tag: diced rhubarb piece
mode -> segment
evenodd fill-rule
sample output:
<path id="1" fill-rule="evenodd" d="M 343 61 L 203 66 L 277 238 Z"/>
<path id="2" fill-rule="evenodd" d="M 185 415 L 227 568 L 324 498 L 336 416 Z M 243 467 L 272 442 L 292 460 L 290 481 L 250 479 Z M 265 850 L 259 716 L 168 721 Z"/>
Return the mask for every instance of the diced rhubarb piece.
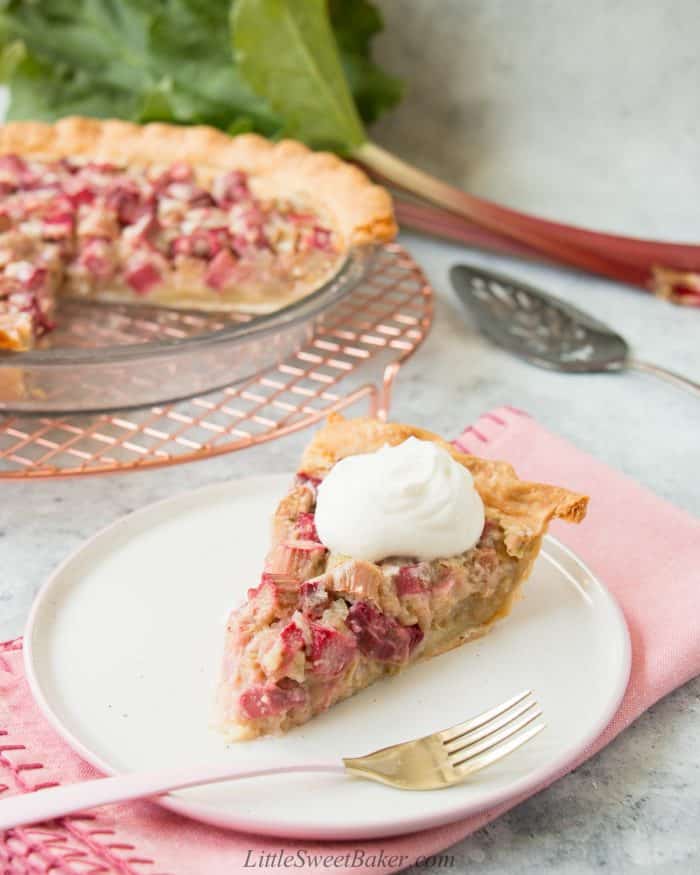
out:
<path id="1" fill-rule="evenodd" d="M 75 208 L 70 198 L 65 193 L 60 193 L 49 201 L 46 205 L 48 208 L 44 214 L 44 218 L 57 217 L 62 217 L 66 215 L 74 215 Z"/>
<path id="2" fill-rule="evenodd" d="M 247 595 L 249 603 L 256 618 L 262 622 L 269 622 L 279 616 L 281 607 L 279 590 L 272 580 L 268 579 L 263 574 L 263 579 L 261 583 L 258 587 L 249 589 Z"/>
<path id="3" fill-rule="evenodd" d="M 170 246 L 170 252 L 173 257 L 179 255 L 206 257 L 208 256 L 208 246 L 206 236 L 203 232 L 199 231 L 189 235 L 183 235 L 178 237 L 173 240 Z"/>
<path id="4" fill-rule="evenodd" d="M 21 187 L 24 180 L 26 179 L 29 169 L 25 161 L 17 155 L 12 154 L 0 156 L 0 180 L 10 185 L 15 189 Z"/>
<path id="5" fill-rule="evenodd" d="M 234 170 L 214 180 L 212 187 L 212 192 L 217 202 L 224 205 L 229 205 L 240 201 L 249 199 L 251 196 L 246 175 L 242 171 Z"/>
<path id="6" fill-rule="evenodd" d="M 228 234 L 226 228 L 218 227 L 220 228 L 208 228 L 203 230 L 206 237 L 208 256 L 211 258 L 228 246 L 229 240 Z"/>
<path id="7" fill-rule="evenodd" d="M 297 471 L 296 482 L 301 486 L 305 486 L 312 491 L 315 496 L 317 490 L 321 483 L 321 477 L 315 477 L 311 474 L 307 474 L 306 471 Z"/>
<path id="8" fill-rule="evenodd" d="M 311 643 L 309 654 L 312 670 L 317 676 L 328 679 L 339 677 L 351 661 L 356 651 L 357 646 L 353 637 L 342 633 L 331 627 L 312 622 L 311 627 Z"/>
<path id="9" fill-rule="evenodd" d="M 125 238 L 128 234 L 129 239 L 137 243 L 144 243 L 152 245 L 156 236 L 160 230 L 160 224 L 154 214 L 149 210 L 145 210 L 137 220 L 124 232 Z"/>
<path id="10" fill-rule="evenodd" d="M 85 204 L 92 204 L 95 199 L 95 191 L 90 187 L 85 185 L 78 188 L 73 192 L 68 195 L 72 203 L 76 208 Z"/>
<path id="11" fill-rule="evenodd" d="M 14 173 L 16 177 L 27 170 L 27 165 L 24 159 L 13 153 L 0 156 L 0 171 L 4 174 Z"/>
<path id="12" fill-rule="evenodd" d="M 0 290 L 6 294 L 10 294 L 15 291 L 19 290 L 26 292 L 39 290 L 43 286 L 48 275 L 46 268 L 34 264 L 28 261 L 14 261 L 7 265 L 2 279 L 4 284 L 7 284 L 7 289 Z"/>
<path id="13" fill-rule="evenodd" d="M 227 229 L 224 227 L 213 227 L 206 229 L 207 239 L 210 257 L 212 257 L 227 246 L 228 246 L 229 240 Z"/>
<path id="14" fill-rule="evenodd" d="M 395 580 L 396 591 L 399 597 L 403 597 L 408 595 L 419 594 L 425 592 L 428 580 L 430 569 L 427 564 L 420 563 L 415 565 L 409 565 L 400 567 Z"/>
<path id="15" fill-rule="evenodd" d="M 38 336 L 42 336 L 55 328 L 55 322 L 50 318 L 49 313 L 45 308 L 48 306 L 45 302 L 34 296 L 34 305 L 32 309 L 32 313 L 35 327 L 35 331 Z"/>
<path id="16" fill-rule="evenodd" d="M 285 589 L 290 585 L 298 583 L 298 579 L 292 575 L 281 572 L 263 571 L 261 578 L 261 584 L 268 583 L 268 582 L 273 584 L 279 589 Z"/>
<path id="17" fill-rule="evenodd" d="M 142 262 L 126 271 L 125 278 L 129 286 L 138 294 L 145 295 L 155 286 L 161 282 L 161 275 L 157 268 L 150 262 Z"/>
<path id="18" fill-rule="evenodd" d="M 176 185 L 194 186 L 195 180 L 195 176 L 193 168 L 185 162 L 176 162 L 163 172 L 150 178 L 151 185 L 157 196 L 167 195 L 167 191 L 171 186 Z"/>
<path id="19" fill-rule="evenodd" d="M 295 533 L 300 540 L 321 543 L 316 529 L 315 521 L 315 517 L 313 513 L 303 512 L 298 514 L 295 523 Z"/>
<path id="20" fill-rule="evenodd" d="M 322 558 L 325 554 L 325 549 L 322 545 L 309 542 L 296 542 L 292 544 L 283 543 L 275 544 L 270 551 L 266 560 L 266 566 L 270 570 L 292 576 L 300 580 L 315 577 L 319 572 Z"/>
<path id="21" fill-rule="evenodd" d="M 239 256 L 243 256 L 250 245 L 248 237 L 241 233 L 231 233 L 231 246 L 234 252 Z"/>
<path id="22" fill-rule="evenodd" d="M 375 564 L 362 560 L 349 560 L 336 565 L 326 572 L 326 584 L 327 588 L 348 598 L 352 601 L 368 601 L 379 605 L 384 580 L 381 568 Z"/>
<path id="23" fill-rule="evenodd" d="M 297 483 L 305 485 L 314 488 L 314 490 L 319 486 L 322 481 L 322 479 L 302 471 L 296 473 L 296 479 Z"/>
<path id="24" fill-rule="evenodd" d="M 171 182 L 162 190 L 162 194 L 175 200 L 187 203 L 190 206 L 198 206 L 202 207 L 213 206 L 215 202 L 211 194 L 204 189 L 190 182 Z"/>
<path id="25" fill-rule="evenodd" d="M 313 230 L 311 238 L 311 243 L 314 248 L 324 251 L 327 251 L 331 249 L 331 232 L 327 229 L 316 225 Z"/>
<path id="26" fill-rule="evenodd" d="M 113 210 L 109 209 L 103 204 L 96 201 L 90 205 L 83 205 L 77 213 L 77 223 L 76 232 L 79 237 L 102 237 L 113 239 L 119 235 L 119 227 L 116 216 Z"/>
<path id="27" fill-rule="evenodd" d="M 52 213 L 44 218 L 41 227 L 41 236 L 49 240 L 62 240 L 73 235 L 73 213 Z"/>
<path id="28" fill-rule="evenodd" d="M 409 653 L 411 653 L 414 649 L 424 639 L 424 634 L 422 629 L 418 623 L 414 625 L 406 627 L 403 627 L 408 629 L 410 637 L 409 642 Z"/>
<path id="29" fill-rule="evenodd" d="M 9 280 L 9 289 L 0 288 L 0 295 L 6 295 L 4 300 L 9 302 L 10 310 L 16 313 L 23 313 L 29 318 L 34 334 L 39 336 L 53 329 L 54 324 L 50 318 L 50 300 L 42 292 L 48 273 L 44 268 L 39 268 L 27 265 L 27 271 L 20 271 L 20 275 Z"/>
<path id="30" fill-rule="evenodd" d="M 321 553 L 325 553 L 326 548 L 319 542 L 298 539 L 284 545 L 291 553 L 301 554 L 302 557 L 308 554 Z"/>
<path id="31" fill-rule="evenodd" d="M 272 645 L 269 651 L 263 655 L 261 662 L 264 666 L 266 673 L 271 676 L 281 677 L 294 667 L 297 657 L 301 653 L 301 662 L 303 666 L 305 643 L 303 631 L 293 620 L 284 626 L 276 639 L 273 639 Z"/>
<path id="32" fill-rule="evenodd" d="M 280 631 L 280 637 L 287 649 L 294 651 L 300 650 L 304 645 L 304 637 L 301 629 L 293 620 Z"/>
<path id="33" fill-rule="evenodd" d="M 204 278 L 206 284 L 210 287 L 216 289 L 222 289 L 232 282 L 235 272 L 237 261 L 228 249 L 223 249 L 214 257 L 207 267 Z"/>
<path id="34" fill-rule="evenodd" d="M 51 330 L 54 326 L 47 313 L 42 309 L 42 305 L 40 300 L 34 291 L 23 291 L 11 293 L 6 300 L 10 302 L 10 309 L 15 313 L 22 313 L 29 317 L 33 331 L 38 337 Z"/>
<path id="35" fill-rule="evenodd" d="M 219 253 L 228 242 L 228 235 L 224 229 L 199 229 L 190 234 L 177 237 L 172 244 L 172 255 L 178 254 L 210 259 Z"/>
<path id="36" fill-rule="evenodd" d="M 329 605 L 329 597 L 327 592 L 319 581 L 306 581 L 299 587 L 299 609 L 306 615 L 312 617 L 320 617 L 324 609 Z"/>
<path id="37" fill-rule="evenodd" d="M 305 638 L 302 630 L 293 620 L 284 626 L 276 636 L 264 636 L 258 654 L 260 665 L 267 677 L 271 679 L 286 677 L 297 679 L 303 678 L 306 658 L 305 653 Z"/>
<path id="38" fill-rule="evenodd" d="M 289 211 L 284 214 L 284 218 L 288 221 L 294 224 L 309 224 L 313 222 L 314 218 L 313 213 L 305 213 L 297 211 Z"/>
<path id="39" fill-rule="evenodd" d="M 695 285 L 676 283 L 672 286 L 673 300 L 683 303 L 694 304 L 700 302 L 700 290 Z"/>
<path id="40" fill-rule="evenodd" d="M 259 684 L 251 687 L 244 691 L 239 698 L 239 708 L 243 718 L 251 720 L 275 716 L 285 711 L 306 705 L 309 696 L 301 685 L 286 680 L 277 684 Z"/>
<path id="41" fill-rule="evenodd" d="M 33 266 L 22 276 L 19 279 L 24 289 L 33 291 L 41 288 L 44 284 L 47 277 L 47 271 L 44 267 Z"/>
<path id="42" fill-rule="evenodd" d="M 265 226 L 266 217 L 260 206 L 254 203 L 250 203 L 231 210 L 229 228 L 232 239 L 233 249 L 239 254 L 243 254 L 249 249 L 262 249 L 270 246 L 265 231 Z"/>
<path id="43" fill-rule="evenodd" d="M 77 209 L 81 205 L 93 203 L 96 196 L 94 186 L 83 180 L 79 176 L 75 178 L 69 178 L 63 185 L 63 190 L 65 195 L 70 201 L 73 207 Z"/>
<path id="44" fill-rule="evenodd" d="M 172 164 L 165 173 L 164 176 L 169 182 L 191 182 L 194 178 L 194 172 L 192 167 L 185 162 L 179 161 Z"/>
<path id="45" fill-rule="evenodd" d="M 91 238 L 85 243 L 81 249 L 78 261 L 79 265 L 83 267 L 92 275 L 101 279 L 107 279 L 113 275 L 115 267 L 115 261 L 111 251 L 111 247 L 109 242 L 101 238 Z"/>
<path id="46" fill-rule="evenodd" d="M 42 236 L 48 239 L 59 240 L 71 236 L 73 231 L 74 221 L 74 207 L 66 197 L 64 201 L 58 200 L 43 218 L 42 225 Z"/>
<path id="47" fill-rule="evenodd" d="M 107 205 L 116 212 L 119 222 L 123 225 L 133 225 L 145 216 L 153 213 L 152 205 L 144 199 L 138 186 L 132 180 L 127 180 L 114 183 L 107 192 L 106 199 Z"/>
<path id="48" fill-rule="evenodd" d="M 355 635 L 359 649 L 364 655 L 382 661 L 394 663 L 402 663 L 406 661 L 412 649 L 424 637 L 420 628 L 402 626 L 397 620 L 384 614 L 369 602 L 360 601 L 352 605 L 348 613 L 346 623 L 351 632 Z"/>

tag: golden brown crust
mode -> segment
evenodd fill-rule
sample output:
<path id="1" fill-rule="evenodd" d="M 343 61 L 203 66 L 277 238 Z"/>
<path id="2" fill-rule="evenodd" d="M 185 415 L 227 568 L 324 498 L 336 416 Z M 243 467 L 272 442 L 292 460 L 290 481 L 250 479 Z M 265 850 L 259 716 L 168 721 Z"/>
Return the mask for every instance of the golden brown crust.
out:
<path id="1" fill-rule="evenodd" d="M 504 462 L 487 460 L 462 453 L 438 436 L 426 430 L 399 423 L 386 423 L 370 418 L 347 420 L 338 414 L 331 414 L 327 423 L 314 437 L 302 457 L 301 470 L 313 476 L 322 476 L 339 460 L 350 455 L 375 451 L 386 444 L 393 445 L 401 443 L 411 436 L 440 444 L 461 464 L 472 473 L 476 487 L 485 505 L 488 517 L 498 522 L 504 530 L 506 547 L 511 556 L 522 557 L 530 543 L 543 534 L 550 520 L 557 518 L 577 523 L 585 517 L 588 497 L 557 486 L 521 481 L 510 464 Z"/>
<path id="2" fill-rule="evenodd" d="M 288 197 L 301 195 L 318 204 L 324 213 L 330 216 L 342 238 L 343 248 L 358 244 L 389 241 L 396 235 L 396 228 L 390 196 L 386 190 L 372 183 L 361 170 L 330 153 L 314 152 L 299 142 L 289 140 L 273 143 L 258 135 L 248 134 L 231 137 L 211 127 L 201 126 L 186 127 L 157 123 L 142 126 L 124 121 L 69 117 L 52 124 L 29 121 L 10 122 L 0 127 L 0 153 L 14 153 L 47 160 L 69 157 L 93 158 L 125 165 L 163 165 L 178 161 L 192 163 L 203 177 L 212 176 L 224 170 L 239 169 L 251 174 L 260 195 Z"/>

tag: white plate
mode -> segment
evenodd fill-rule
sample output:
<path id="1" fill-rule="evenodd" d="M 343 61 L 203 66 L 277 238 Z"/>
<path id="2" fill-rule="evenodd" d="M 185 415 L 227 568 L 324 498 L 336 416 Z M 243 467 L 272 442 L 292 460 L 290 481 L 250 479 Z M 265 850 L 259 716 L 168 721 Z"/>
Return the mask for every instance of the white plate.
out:
<path id="1" fill-rule="evenodd" d="M 289 483 L 288 476 L 266 476 L 218 485 L 152 505 L 109 526 L 68 559 L 42 588 L 33 607 L 25 639 L 27 675 L 37 701 L 52 724 L 79 754 L 105 772 L 159 768 L 200 761 L 254 763 L 337 760 L 341 755 L 352 756 L 454 724 L 526 688 L 533 689 L 544 710 L 548 728 L 527 746 L 463 785 L 438 792 L 404 792 L 338 775 L 290 775 L 196 788 L 171 794 L 164 804 L 194 818 L 247 831 L 301 838 L 357 839 L 404 833 L 456 820 L 526 791 L 554 774 L 596 738 L 616 711 L 628 681 L 631 648 L 624 620 L 612 597 L 573 554 L 549 537 L 514 613 L 483 639 L 408 670 L 399 677 L 379 683 L 286 736 L 226 746 L 208 725 L 227 612 L 259 578 L 272 510 Z"/>

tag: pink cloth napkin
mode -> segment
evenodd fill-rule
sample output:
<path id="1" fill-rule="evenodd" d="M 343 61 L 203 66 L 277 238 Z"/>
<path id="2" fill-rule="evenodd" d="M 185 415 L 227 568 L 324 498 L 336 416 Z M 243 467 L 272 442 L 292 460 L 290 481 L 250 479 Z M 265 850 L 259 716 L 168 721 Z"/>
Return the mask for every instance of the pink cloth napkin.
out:
<path id="1" fill-rule="evenodd" d="M 569 762 L 560 774 L 568 772 L 605 745 L 663 695 L 700 673 L 700 640 L 695 619 L 700 612 L 700 522 L 542 428 L 533 419 L 511 408 L 501 408 L 482 417 L 455 442 L 464 450 L 484 457 L 508 459 L 524 478 L 554 482 L 591 495 L 589 516 L 580 527 L 556 523 L 552 532 L 573 549 L 597 572 L 619 601 L 630 628 L 633 652 L 632 678 L 620 710 L 603 734 L 577 761 Z M 6 872 L 118 873 L 122 875 L 232 875 L 268 855 L 268 866 L 282 855 L 306 851 L 304 872 L 393 872 L 408 866 L 419 857 L 445 848 L 478 829 L 522 800 L 514 799 L 487 812 L 456 823 L 417 834 L 363 843 L 300 843 L 214 829 L 180 817 L 147 802 L 101 808 L 97 815 L 71 818 L 44 827 L 13 830 L 0 837 L 0 858 Z M 97 774 L 58 738 L 35 707 L 23 678 L 20 641 L 0 646 L 0 791 L 2 795 L 25 792 L 48 783 L 77 781 Z M 358 854 L 363 854 L 364 868 L 357 867 Z"/>

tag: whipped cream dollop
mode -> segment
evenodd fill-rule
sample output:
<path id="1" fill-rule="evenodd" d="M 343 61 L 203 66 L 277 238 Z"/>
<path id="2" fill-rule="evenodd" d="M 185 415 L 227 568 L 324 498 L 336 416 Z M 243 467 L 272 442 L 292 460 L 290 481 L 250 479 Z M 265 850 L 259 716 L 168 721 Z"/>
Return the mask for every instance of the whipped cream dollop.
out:
<path id="1" fill-rule="evenodd" d="M 410 437 L 401 444 L 384 447 L 372 453 L 346 457 L 336 464 L 319 486 L 315 516 L 316 527 L 320 540 L 329 550 L 373 562 L 392 556 L 406 556 L 426 560 L 457 555 L 473 547 L 480 537 L 484 524 L 484 507 L 469 471 L 451 457 L 448 451 L 433 442 Z"/>

